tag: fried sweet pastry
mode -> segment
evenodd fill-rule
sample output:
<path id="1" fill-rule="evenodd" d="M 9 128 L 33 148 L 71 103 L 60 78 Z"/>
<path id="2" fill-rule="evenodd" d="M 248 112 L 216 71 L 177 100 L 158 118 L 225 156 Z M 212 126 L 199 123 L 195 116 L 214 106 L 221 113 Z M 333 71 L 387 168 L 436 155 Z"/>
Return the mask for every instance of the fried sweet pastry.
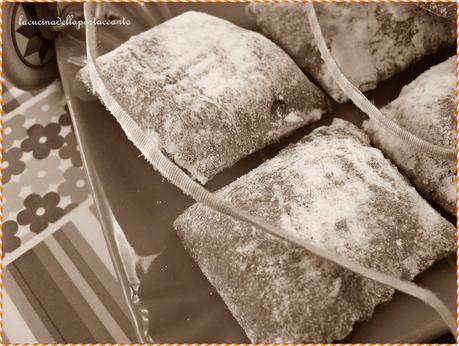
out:
<path id="1" fill-rule="evenodd" d="M 370 268 L 405 278 L 410 279 L 455 249 L 455 229 L 425 201 L 378 149 L 371 147 L 367 136 L 351 123 L 337 119 L 328 127 L 320 127 L 297 143 L 288 147 L 277 156 L 220 190 L 218 194 L 234 205 L 273 224 L 308 240 L 317 246 L 330 250 Z M 342 339 L 351 332 L 354 322 L 369 319 L 375 306 L 390 299 L 393 290 L 322 259 L 297 246 L 274 237 L 245 223 L 221 214 L 196 203 L 183 213 L 175 222 L 175 227 L 184 245 L 221 296 L 252 342 L 257 343 L 322 343 Z"/>
<path id="2" fill-rule="evenodd" d="M 135 121 L 146 133 L 157 139 L 163 151 L 196 179 L 203 183 L 225 168 L 231 166 L 241 158 L 277 140 L 295 129 L 320 118 L 328 109 L 329 103 L 324 93 L 309 81 L 289 56 L 280 48 L 260 34 L 240 28 L 222 19 L 198 12 L 187 12 L 130 39 L 114 50 L 98 58 L 97 62 L 102 76 L 113 95 L 124 106 Z M 87 66 L 81 77 L 89 84 Z"/>
<path id="3" fill-rule="evenodd" d="M 446 61 L 421 74 L 418 78 L 403 88 L 398 98 L 381 110 L 385 115 L 422 139 L 441 146 L 453 148 L 456 142 L 455 128 L 456 88 L 456 57 L 452 57 Z M 432 154 L 417 151 L 390 133 L 373 120 L 368 120 L 363 125 L 372 140 L 409 178 L 423 196 L 439 205 L 451 215 L 455 215 L 456 195 L 456 165 L 454 161 L 439 158 Z"/>
<path id="4" fill-rule="evenodd" d="M 425 3 L 419 2 L 418 5 L 427 10 L 452 22 L 455 22 L 457 17 L 457 3 L 455 2 L 445 3 L 441 3 L 427 2 Z"/>
<path id="5" fill-rule="evenodd" d="M 435 52 L 441 47 L 453 44 L 455 39 L 455 25 L 413 4 L 361 3 L 346 4 L 342 3 L 316 3 L 315 7 L 324 37 L 338 65 L 353 84 L 363 91 L 374 89 L 380 81 L 384 80 L 405 69 L 411 64 L 428 54 Z M 249 4 L 248 9 L 264 33 L 288 52 L 302 69 L 321 84 L 324 89 L 338 102 L 346 102 L 347 98 L 335 82 L 323 61 L 318 50 L 308 23 L 306 8 L 303 4 L 260 4 Z"/>

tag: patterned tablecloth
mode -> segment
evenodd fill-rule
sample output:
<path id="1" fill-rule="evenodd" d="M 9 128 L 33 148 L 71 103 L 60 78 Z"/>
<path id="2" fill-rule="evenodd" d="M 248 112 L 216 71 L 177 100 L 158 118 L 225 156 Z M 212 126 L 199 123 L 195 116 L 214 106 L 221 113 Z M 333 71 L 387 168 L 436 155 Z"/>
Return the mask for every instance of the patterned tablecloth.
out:
<path id="1" fill-rule="evenodd" d="M 4 161 L 3 165 L 4 193 L 4 222 L 3 226 L 4 252 L 4 320 L 3 343 L 96 343 L 130 342 L 135 339 L 128 313 L 108 252 L 88 188 L 77 143 L 60 83 L 56 81 L 45 89 L 33 94 L 16 89 L 7 82 L 3 85 L 4 101 Z"/>
<path id="2" fill-rule="evenodd" d="M 128 313 L 95 212 L 93 201 L 88 189 L 76 140 L 60 84 L 56 81 L 44 90 L 33 94 L 16 89 L 7 82 L 3 85 L 4 103 L 4 195 L 5 199 L 3 232 L 4 246 L 4 318 L 3 343 L 126 343 L 136 340 Z M 447 336 L 435 342 L 452 342 L 451 337 Z"/>

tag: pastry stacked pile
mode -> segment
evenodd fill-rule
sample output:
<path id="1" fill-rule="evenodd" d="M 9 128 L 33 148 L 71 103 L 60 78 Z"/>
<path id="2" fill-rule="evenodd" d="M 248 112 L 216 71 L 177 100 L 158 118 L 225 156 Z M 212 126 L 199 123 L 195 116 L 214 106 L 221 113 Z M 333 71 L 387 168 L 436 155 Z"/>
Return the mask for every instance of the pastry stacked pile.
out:
<path id="1" fill-rule="evenodd" d="M 165 154 L 202 184 L 249 154 L 261 149 L 329 112 L 334 101 L 340 103 L 348 101 L 323 63 L 309 28 L 304 6 L 300 4 L 250 4 L 247 9 L 265 35 L 243 29 L 218 18 L 195 12 L 187 12 L 132 38 L 121 46 L 97 59 L 100 71 L 110 90 L 141 128 L 156 140 Z M 455 228 L 428 203 L 432 203 L 454 214 L 455 179 L 454 164 L 409 147 L 372 121 L 362 124 L 365 131 L 346 121 L 335 119 L 330 126 L 322 126 L 216 193 L 232 204 L 318 246 L 350 259 L 366 267 L 406 279 L 412 279 L 434 262 L 455 250 Z M 340 340 L 350 333 L 355 322 L 370 318 L 375 306 L 392 298 L 393 290 L 322 259 L 297 246 L 269 235 L 247 224 L 197 204 L 184 211 L 174 225 L 184 245 L 221 296 L 253 343 L 327 342 Z M 454 43 L 455 26 L 447 20 L 413 4 L 317 4 L 316 8 L 325 39 L 344 74 L 362 91 L 367 91 L 424 57 Z M 455 65 L 452 58 L 421 75 L 402 90 L 399 97 L 381 110 L 384 114 L 422 139 L 447 147 L 454 147 Z M 87 70 L 82 70 L 82 77 L 90 87 Z"/>

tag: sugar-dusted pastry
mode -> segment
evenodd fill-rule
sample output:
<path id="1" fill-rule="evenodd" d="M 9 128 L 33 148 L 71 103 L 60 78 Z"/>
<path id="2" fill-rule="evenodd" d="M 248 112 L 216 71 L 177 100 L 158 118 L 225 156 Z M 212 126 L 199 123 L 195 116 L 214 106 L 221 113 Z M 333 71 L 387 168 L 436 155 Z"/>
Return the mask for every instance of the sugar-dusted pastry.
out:
<path id="1" fill-rule="evenodd" d="M 419 2 L 418 5 L 427 10 L 450 21 L 455 23 L 456 22 L 457 14 L 457 4 L 456 2 L 444 3 L 426 2 Z"/>
<path id="2" fill-rule="evenodd" d="M 412 63 L 444 46 L 453 44 L 455 39 L 455 25 L 420 8 L 416 4 L 358 3 L 349 4 L 339 3 L 315 3 L 315 7 L 324 37 L 334 57 L 344 73 L 354 85 L 363 91 L 374 89 L 378 83 L 405 69 Z M 264 33 L 288 52 L 304 71 L 318 81 L 327 92 L 338 102 L 345 102 L 347 98 L 336 83 L 323 62 L 310 29 L 305 4 L 273 4 L 261 3 L 248 5 L 248 10 L 253 16 Z"/>
<path id="3" fill-rule="evenodd" d="M 297 143 L 288 147 L 277 156 L 220 190 L 218 194 L 234 205 L 315 244 L 377 270 L 410 279 L 453 250 L 455 246 L 455 229 L 425 201 L 378 149 L 371 147 L 368 138 L 360 129 L 343 120 L 336 119 L 330 127 L 320 127 Z M 342 339 L 349 334 L 355 322 L 368 319 L 376 305 L 391 299 L 392 289 L 350 272 L 303 249 L 196 203 L 183 213 L 174 224 L 184 245 L 221 296 L 252 342 L 261 343 L 274 343 L 329 342 Z"/>
<path id="4" fill-rule="evenodd" d="M 330 105 L 324 94 L 308 80 L 289 56 L 280 48 L 260 34 L 240 28 L 224 20 L 198 12 L 186 12 L 131 39 L 114 50 L 96 59 L 101 73 L 115 98 L 122 103 L 139 126 L 151 136 L 158 139 L 161 147 L 175 162 L 190 173 L 192 177 L 203 183 L 223 169 L 232 165 L 243 157 L 275 141 L 302 125 L 320 119 Z M 82 74 L 89 84 L 87 69 Z"/>
<path id="5" fill-rule="evenodd" d="M 456 141 L 455 129 L 456 91 L 456 58 L 455 56 L 421 74 L 418 78 L 403 88 L 398 98 L 382 109 L 383 113 L 397 123 L 422 139 L 441 146 L 454 148 Z M 392 135 L 384 127 L 372 120 L 368 120 L 363 125 L 372 140 L 409 178 L 423 196 L 436 203 L 451 214 L 455 215 L 456 195 L 456 161 L 438 158 L 434 155 L 419 151 Z"/>

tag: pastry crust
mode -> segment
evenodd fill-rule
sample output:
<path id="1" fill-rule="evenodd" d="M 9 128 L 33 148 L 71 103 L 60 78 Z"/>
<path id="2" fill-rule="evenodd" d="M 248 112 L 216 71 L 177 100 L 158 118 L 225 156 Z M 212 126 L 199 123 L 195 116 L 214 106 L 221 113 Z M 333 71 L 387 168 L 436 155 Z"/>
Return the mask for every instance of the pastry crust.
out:
<path id="1" fill-rule="evenodd" d="M 418 78 L 403 88 L 398 98 L 381 110 L 385 115 L 422 139 L 441 146 L 453 148 L 456 144 L 455 123 L 456 95 L 456 58 L 455 56 L 421 74 Z M 439 205 L 451 215 L 455 215 L 456 197 L 456 166 L 455 161 L 441 159 L 432 154 L 422 153 L 410 147 L 404 142 L 389 133 L 372 119 L 364 122 L 364 127 L 377 147 L 381 148 L 385 154 L 405 173 L 423 196 Z"/>
<path id="2" fill-rule="evenodd" d="M 317 3 L 314 4 L 324 37 L 338 65 L 353 84 L 363 91 L 373 90 L 380 81 L 384 80 L 405 69 L 412 63 L 444 46 L 453 45 L 455 38 L 455 25 L 419 8 L 417 4 L 335 3 Z M 338 102 L 346 102 L 347 98 L 331 76 L 320 55 L 309 27 L 306 8 L 303 4 L 261 4 L 249 4 L 248 10 L 253 16 L 264 33 L 288 52 L 302 69 L 320 83 L 325 90 Z"/>
<path id="3" fill-rule="evenodd" d="M 275 141 L 294 130 L 310 122 L 319 120 L 329 107 L 329 103 L 324 94 L 306 78 L 289 56 L 273 43 L 260 34 L 240 28 L 224 20 L 198 12 L 186 12 L 131 39 L 116 49 L 98 58 L 97 63 L 108 87 L 142 129 L 151 136 L 157 138 L 162 149 L 179 165 L 191 173 L 192 177 L 203 183 L 225 168 L 231 166 L 241 158 Z M 81 74 L 89 86 L 87 69 Z"/>
<path id="4" fill-rule="evenodd" d="M 219 195 L 238 207 L 311 242 L 374 269 L 405 278 L 410 279 L 455 249 L 455 229 L 422 199 L 392 164 L 376 149 L 369 146 L 369 139 L 360 129 L 343 120 L 336 119 L 331 126 L 319 128 L 296 144 L 288 147 L 278 155 L 219 191 Z M 174 224 L 184 245 L 221 296 L 252 342 L 257 343 L 323 343 L 342 339 L 351 332 L 354 322 L 369 319 L 376 305 L 390 299 L 393 290 L 342 268 L 286 241 L 280 240 L 247 224 L 221 214 L 196 203 L 183 213 Z"/>
<path id="5" fill-rule="evenodd" d="M 436 3 L 432 2 L 428 3 L 429 2 L 423 3 L 421 2 L 417 4 L 425 9 L 454 23 L 456 22 L 457 14 L 457 4 L 456 2 L 446 3 Z"/>

